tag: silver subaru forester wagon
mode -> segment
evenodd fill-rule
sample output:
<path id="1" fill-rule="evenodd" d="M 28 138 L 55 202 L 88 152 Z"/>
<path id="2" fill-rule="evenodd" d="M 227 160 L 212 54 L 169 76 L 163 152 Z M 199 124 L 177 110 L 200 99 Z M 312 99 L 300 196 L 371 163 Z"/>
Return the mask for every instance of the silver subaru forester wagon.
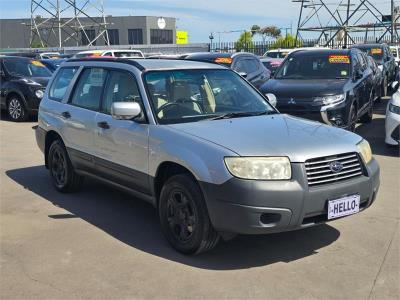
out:
<path id="1" fill-rule="evenodd" d="M 40 105 L 36 137 L 55 188 L 61 192 L 75 192 L 81 185 L 85 176 L 90 176 L 128 191 L 137 196 L 152 203 L 158 210 L 161 227 L 167 239 L 175 249 L 186 254 L 199 253 L 214 248 L 220 237 L 228 239 L 237 234 L 262 234 L 299 229 L 356 213 L 369 207 L 375 199 L 379 186 L 379 167 L 371 152 L 368 142 L 351 132 L 279 113 L 256 89 L 238 74 L 222 66 L 204 63 L 175 60 L 150 60 L 132 61 L 120 59 L 95 58 L 69 61 L 63 64 L 53 76 Z"/>

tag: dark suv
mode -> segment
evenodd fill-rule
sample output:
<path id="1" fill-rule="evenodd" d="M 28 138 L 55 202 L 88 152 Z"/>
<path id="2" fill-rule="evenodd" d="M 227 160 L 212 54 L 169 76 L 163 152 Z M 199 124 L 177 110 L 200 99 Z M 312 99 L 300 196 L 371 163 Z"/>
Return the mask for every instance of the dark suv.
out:
<path id="1" fill-rule="evenodd" d="M 354 131 L 357 120 L 368 122 L 372 120 L 374 94 L 373 74 L 367 63 L 367 55 L 356 49 L 342 50 L 319 49 L 321 50 L 301 50 L 293 52 L 289 55 L 273 77 L 261 89 L 264 94 L 274 94 L 277 99 L 277 108 L 282 112 L 322 122 Z"/>
<path id="2" fill-rule="evenodd" d="M 6 109 L 10 119 L 14 121 L 23 121 L 27 119 L 30 114 L 37 114 L 38 107 L 40 102 L 43 97 L 46 86 L 52 74 L 40 61 L 24 57 L 13 57 L 0 57 L 0 74 L 1 78 L 0 85 L 0 99 L 1 109 Z"/>
<path id="3" fill-rule="evenodd" d="M 211 53 L 208 52 L 204 53 L 198 53 L 190 54 L 184 57 L 184 59 L 194 61 L 206 62 L 213 63 L 217 63 L 225 66 L 230 68 L 238 73 L 244 77 L 258 89 L 271 77 L 271 73 L 263 64 L 258 57 L 251 53 L 239 52 L 241 53 Z"/>
<path id="4" fill-rule="evenodd" d="M 388 90 L 388 86 L 396 79 L 397 65 L 395 59 L 387 44 L 358 44 L 350 47 L 352 48 L 356 48 L 362 51 L 368 55 L 372 56 L 378 65 L 379 69 L 382 71 L 383 75 L 382 91 L 381 92 L 383 96 L 387 96 Z"/>

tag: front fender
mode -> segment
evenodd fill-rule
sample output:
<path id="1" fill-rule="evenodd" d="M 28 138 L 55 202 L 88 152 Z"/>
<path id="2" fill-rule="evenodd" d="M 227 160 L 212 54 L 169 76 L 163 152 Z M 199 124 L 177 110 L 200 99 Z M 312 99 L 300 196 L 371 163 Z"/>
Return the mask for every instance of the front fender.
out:
<path id="1" fill-rule="evenodd" d="M 217 184 L 222 184 L 232 177 L 224 165 L 224 156 L 235 156 L 237 154 L 223 147 L 185 133 L 170 129 L 165 126 L 159 126 L 155 125 L 150 127 L 149 156 L 149 175 L 155 177 L 159 166 L 164 162 L 172 162 L 181 165 L 190 171 L 198 181 Z"/>

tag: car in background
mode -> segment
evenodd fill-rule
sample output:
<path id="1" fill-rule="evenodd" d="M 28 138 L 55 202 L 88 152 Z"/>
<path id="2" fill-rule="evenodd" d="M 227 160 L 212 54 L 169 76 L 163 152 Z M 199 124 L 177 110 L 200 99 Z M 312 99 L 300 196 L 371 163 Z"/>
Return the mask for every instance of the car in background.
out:
<path id="1" fill-rule="evenodd" d="M 379 165 L 373 156 L 368 142 L 354 133 L 278 113 L 255 88 L 235 72 L 220 65 L 181 60 L 133 60 L 107 58 L 73 60 L 63 64 L 54 76 L 40 106 L 36 134 L 37 143 L 43 154 L 45 165 L 49 170 L 50 180 L 57 191 L 67 193 L 79 190 L 85 177 L 91 177 L 132 193 L 153 205 L 157 210 L 160 227 L 171 246 L 181 253 L 196 254 L 210 250 L 216 246 L 220 238 L 230 239 L 236 234 L 267 234 L 306 228 L 363 211 L 374 203 L 379 187 Z"/>
<path id="2" fill-rule="evenodd" d="M 67 61 L 67 59 L 41 59 L 40 62 L 41 62 L 53 73 L 63 62 Z"/>
<path id="3" fill-rule="evenodd" d="M 123 49 L 119 49 L 117 50 L 111 49 L 109 50 L 94 50 L 82 51 L 77 53 L 72 57 L 75 58 L 82 58 L 87 57 L 104 56 L 112 57 L 127 58 L 144 58 L 143 52 L 139 50 Z"/>
<path id="4" fill-rule="evenodd" d="M 365 54 L 356 49 L 342 50 L 314 49 L 316 50 L 300 50 L 293 52 L 288 56 L 275 74 L 262 88 L 262 94 L 274 94 L 277 100 L 277 108 L 281 112 L 321 122 L 338 127 L 345 128 L 351 131 L 355 130 L 356 123 L 360 118 L 364 123 L 372 120 L 374 94 L 373 93 L 372 71 L 368 66 Z"/>
<path id="5" fill-rule="evenodd" d="M 400 98 L 399 83 L 400 82 L 396 81 L 392 83 L 392 89 L 395 91 L 392 96 L 387 106 L 386 112 L 385 127 L 385 140 L 386 144 L 394 146 L 400 146 Z"/>
<path id="6" fill-rule="evenodd" d="M 391 46 L 389 47 L 392 54 L 393 55 L 398 66 L 400 65 L 400 47 L 398 46 Z"/>
<path id="7" fill-rule="evenodd" d="M 397 71 L 397 65 L 394 57 L 387 44 L 357 44 L 349 47 L 352 48 L 356 48 L 362 51 L 368 55 L 372 56 L 377 63 L 383 74 L 382 95 L 387 97 L 388 93 L 388 88 L 391 84 L 395 80 Z"/>
<path id="8" fill-rule="evenodd" d="M 189 54 L 184 57 L 185 60 L 198 61 L 203 62 L 216 63 L 230 68 L 238 73 L 251 83 L 257 88 L 259 89 L 264 83 L 268 81 L 271 76 L 271 72 L 261 63 L 260 58 L 253 54 L 244 52 L 230 53 L 200 52 L 202 53 L 197 53 Z"/>
<path id="9" fill-rule="evenodd" d="M 61 54 L 58 52 L 41 52 L 43 53 L 38 53 L 38 58 L 43 59 L 59 59 Z"/>
<path id="10" fill-rule="evenodd" d="M 265 67 L 273 74 L 282 63 L 285 60 L 282 58 L 277 58 L 263 57 L 259 59 Z"/>
<path id="11" fill-rule="evenodd" d="M 283 59 L 295 49 L 292 48 L 290 49 L 273 49 L 269 50 L 264 53 L 263 57 L 276 58 Z"/>
<path id="12" fill-rule="evenodd" d="M 38 60 L 22 57 L 15 57 L 8 56 L 4 57 L 0 57 L 0 74 L 1 78 L 0 85 L 0 101 L 1 109 L 6 109 L 10 119 L 14 121 L 23 121 L 27 119 L 29 115 L 36 114 L 41 100 L 42 100 L 48 82 L 52 75 L 52 73 Z"/>
<path id="13" fill-rule="evenodd" d="M 379 67 L 376 62 L 372 57 L 368 55 L 367 58 L 368 65 L 371 69 L 373 74 L 373 77 L 372 77 L 374 89 L 373 88 L 374 96 L 374 100 L 380 100 L 383 95 L 383 91 L 382 87 L 383 83 L 383 73 Z"/>

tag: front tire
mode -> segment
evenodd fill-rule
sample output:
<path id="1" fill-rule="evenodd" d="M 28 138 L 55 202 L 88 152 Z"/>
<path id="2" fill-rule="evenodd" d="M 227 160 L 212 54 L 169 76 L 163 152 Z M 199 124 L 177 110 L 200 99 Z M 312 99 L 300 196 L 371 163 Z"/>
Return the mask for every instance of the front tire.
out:
<path id="1" fill-rule="evenodd" d="M 59 140 L 55 140 L 51 145 L 48 154 L 48 161 L 50 174 L 53 182 L 54 187 L 59 191 L 64 193 L 68 193 L 77 191 L 81 186 L 83 182 L 83 177 L 77 174 L 74 169 L 70 160 L 67 152 L 63 143 Z"/>
<path id="2" fill-rule="evenodd" d="M 388 94 L 388 81 L 387 76 L 385 76 L 383 81 L 382 90 L 382 94 L 381 92 L 382 97 L 386 97 Z"/>
<path id="3" fill-rule="evenodd" d="M 355 130 L 356 125 L 357 121 L 357 112 L 356 108 L 354 104 L 352 104 L 352 105 L 349 112 L 348 124 L 347 129 L 352 132 L 356 131 Z"/>
<path id="4" fill-rule="evenodd" d="M 8 116 L 12 121 L 17 122 L 21 122 L 27 120 L 28 116 L 28 113 L 25 107 L 24 103 L 20 97 L 16 95 L 14 95 L 10 97 L 10 98 L 7 102 L 7 112 Z"/>
<path id="5" fill-rule="evenodd" d="M 215 247 L 219 239 L 219 235 L 212 226 L 204 199 L 201 191 L 197 183 L 188 175 L 184 174 L 181 174 L 170 177 L 164 185 L 161 191 L 159 202 L 159 218 L 163 233 L 173 248 L 182 253 L 187 254 L 198 254 L 210 250 Z"/>

